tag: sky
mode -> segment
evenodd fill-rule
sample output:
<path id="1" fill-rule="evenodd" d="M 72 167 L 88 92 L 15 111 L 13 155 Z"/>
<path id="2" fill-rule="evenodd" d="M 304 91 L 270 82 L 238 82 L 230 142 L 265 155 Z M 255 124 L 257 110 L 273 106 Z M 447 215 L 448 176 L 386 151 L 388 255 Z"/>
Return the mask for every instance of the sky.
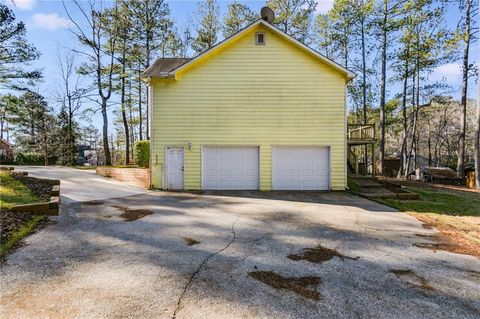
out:
<path id="1" fill-rule="evenodd" d="M 0 0 L 12 8 L 18 20 L 26 24 L 28 41 L 33 44 L 42 54 L 40 59 L 32 63 L 32 67 L 43 69 L 44 78 L 42 82 L 38 84 L 37 91 L 45 96 L 51 102 L 57 89 L 59 76 L 58 71 L 58 60 L 59 52 L 72 49 L 78 46 L 74 37 L 69 30 L 70 23 L 67 17 L 61 0 Z M 459 98 L 461 79 L 461 60 L 440 66 L 428 77 L 433 81 L 444 81 L 452 86 L 453 96 Z M 192 21 L 192 16 L 197 6 L 198 1 L 172 0 L 169 3 L 172 18 L 180 31 L 185 24 Z M 446 19 L 450 27 L 454 27 L 459 19 L 460 13 L 458 8 L 454 6 L 449 6 Z M 317 13 L 326 13 L 332 6 L 334 0 L 318 0 Z M 101 124 L 100 114 L 96 113 L 83 120 L 84 124 L 92 124 L 100 128 Z M 259 12 L 261 7 L 265 5 L 265 1 L 258 1 L 239 1 L 249 5 L 252 10 Z M 478 62 L 480 58 L 479 40 L 472 48 L 472 61 Z M 471 79 L 469 87 L 469 97 L 476 98 L 477 94 L 477 84 Z M 222 14 L 230 1 L 218 1 Z M 66 0 L 66 6 L 73 11 L 74 7 Z M 110 116 L 110 123 L 113 117 Z"/>

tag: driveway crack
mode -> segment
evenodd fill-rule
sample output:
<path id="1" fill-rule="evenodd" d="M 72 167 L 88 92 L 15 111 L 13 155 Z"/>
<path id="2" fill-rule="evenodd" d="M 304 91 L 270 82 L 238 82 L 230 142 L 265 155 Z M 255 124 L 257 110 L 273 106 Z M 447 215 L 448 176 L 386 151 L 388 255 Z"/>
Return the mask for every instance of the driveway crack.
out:
<path id="1" fill-rule="evenodd" d="M 236 239 L 235 225 L 240 217 L 237 217 L 231 226 L 231 231 L 233 235 L 229 242 L 222 248 L 214 252 L 209 255 L 198 265 L 196 269 L 192 274 L 184 287 L 180 296 L 178 300 L 171 319 L 175 319 L 181 306 L 181 303 L 186 293 L 193 282 L 196 276 L 198 275 L 209 260 L 227 249 L 233 244 Z"/>

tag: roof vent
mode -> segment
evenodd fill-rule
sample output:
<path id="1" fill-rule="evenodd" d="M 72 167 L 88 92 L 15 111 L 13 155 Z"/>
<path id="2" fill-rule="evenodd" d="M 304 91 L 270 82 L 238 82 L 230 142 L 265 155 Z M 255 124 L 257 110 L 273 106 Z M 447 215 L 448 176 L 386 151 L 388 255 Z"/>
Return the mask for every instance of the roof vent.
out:
<path id="1" fill-rule="evenodd" d="M 271 8 L 267 7 L 263 7 L 261 10 L 260 14 L 262 19 L 269 23 L 273 23 L 275 17 L 274 12 Z"/>

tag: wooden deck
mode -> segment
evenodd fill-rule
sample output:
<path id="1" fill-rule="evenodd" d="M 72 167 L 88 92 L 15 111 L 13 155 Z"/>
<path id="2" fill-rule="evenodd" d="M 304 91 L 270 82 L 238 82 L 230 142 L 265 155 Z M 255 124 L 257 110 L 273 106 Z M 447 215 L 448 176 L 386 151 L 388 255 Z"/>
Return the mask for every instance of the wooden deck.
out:
<path id="1" fill-rule="evenodd" d="M 347 124 L 347 143 L 350 145 L 359 145 L 372 144 L 376 143 L 376 133 L 375 124 Z"/>

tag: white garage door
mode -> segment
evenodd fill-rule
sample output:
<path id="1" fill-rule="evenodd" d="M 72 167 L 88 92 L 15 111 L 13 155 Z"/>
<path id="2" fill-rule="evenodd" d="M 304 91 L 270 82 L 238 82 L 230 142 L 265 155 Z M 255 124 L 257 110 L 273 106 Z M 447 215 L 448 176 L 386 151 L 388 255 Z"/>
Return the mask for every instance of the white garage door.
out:
<path id="1" fill-rule="evenodd" d="M 203 178 L 203 189 L 208 190 L 259 190 L 259 151 L 258 147 L 203 147 L 203 170 L 202 174 Z"/>
<path id="2" fill-rule="evenodd" d="M 300 147 L 290 146 L 288 147 L 272 147 L 272 188 L 275 190 L 329 190 L 329 147 Z"/>

